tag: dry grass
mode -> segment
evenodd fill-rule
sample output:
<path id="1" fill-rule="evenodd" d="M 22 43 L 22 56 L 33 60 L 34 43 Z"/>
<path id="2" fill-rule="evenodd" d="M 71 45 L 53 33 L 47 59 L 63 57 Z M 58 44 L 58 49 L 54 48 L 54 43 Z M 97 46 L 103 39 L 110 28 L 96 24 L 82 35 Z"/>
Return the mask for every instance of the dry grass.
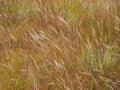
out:
<path id="1" fill-rule="evenodd" d="M 120 86 L 120 32 L 120 2 L 116 0 L 0 0 L 0 90 L 119 90 Z"/>

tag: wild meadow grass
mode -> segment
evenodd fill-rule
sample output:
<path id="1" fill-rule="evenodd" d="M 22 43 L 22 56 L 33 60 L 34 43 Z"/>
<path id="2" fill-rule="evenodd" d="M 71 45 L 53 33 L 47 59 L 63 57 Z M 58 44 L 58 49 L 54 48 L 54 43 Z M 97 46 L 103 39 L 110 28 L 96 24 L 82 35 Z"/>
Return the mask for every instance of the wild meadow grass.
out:
<path id="1" fill-rule="evenodd" d="M 0 90 L 119 90 L 120 86 L 120 32 L 120 0 L 0 0 Z"/>

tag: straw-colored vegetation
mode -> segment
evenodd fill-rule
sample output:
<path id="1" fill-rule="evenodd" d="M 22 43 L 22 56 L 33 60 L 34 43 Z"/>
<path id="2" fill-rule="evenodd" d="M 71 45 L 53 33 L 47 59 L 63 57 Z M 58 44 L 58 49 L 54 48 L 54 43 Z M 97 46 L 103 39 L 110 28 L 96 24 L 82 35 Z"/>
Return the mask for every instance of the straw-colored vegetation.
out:
<path id="1" fill-rule="evenodd" d="M 120 90 L 120 2 L 116 0 L 0 0 L 0 90 Z"/>

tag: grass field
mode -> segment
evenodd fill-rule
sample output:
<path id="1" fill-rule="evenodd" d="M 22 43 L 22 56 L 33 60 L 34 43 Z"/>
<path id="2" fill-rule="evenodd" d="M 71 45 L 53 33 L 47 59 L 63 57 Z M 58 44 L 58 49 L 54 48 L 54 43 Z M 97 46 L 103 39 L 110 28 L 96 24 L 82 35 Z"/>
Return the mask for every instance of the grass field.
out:
<path id="1" fill-rule="evenodd" d="M 0 0 L 0 90 L 120 90 L 120 0 Z"/>

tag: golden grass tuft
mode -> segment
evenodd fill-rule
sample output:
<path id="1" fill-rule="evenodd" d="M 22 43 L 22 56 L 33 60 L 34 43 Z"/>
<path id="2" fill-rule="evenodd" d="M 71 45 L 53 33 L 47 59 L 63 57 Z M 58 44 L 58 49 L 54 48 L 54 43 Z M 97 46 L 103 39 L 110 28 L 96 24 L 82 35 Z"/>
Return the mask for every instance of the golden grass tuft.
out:
<path id="1" fill-rule="evenodd" d="M 120 54 L 120 1 L 118 0 L 0 0 L 0 90 L 119 90 L 120 86 L 120 60 L 119 62 Z"/>

